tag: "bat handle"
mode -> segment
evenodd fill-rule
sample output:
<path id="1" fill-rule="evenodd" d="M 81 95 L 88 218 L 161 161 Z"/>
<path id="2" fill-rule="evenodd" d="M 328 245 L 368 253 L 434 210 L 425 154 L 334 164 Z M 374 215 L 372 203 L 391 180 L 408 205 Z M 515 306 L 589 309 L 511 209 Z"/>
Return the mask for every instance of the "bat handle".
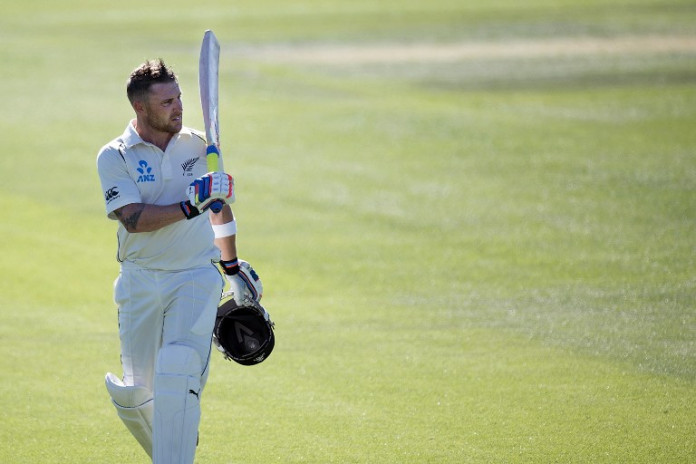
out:
<path id="1" fill-rule="evenodd" d="M 213 202 L 210 207 L 210 210 L 215 213 L 219 213 L 222 209 L 224 205 L 224 204 L 222 201 L 218 200 L 214 202 Z"/>
<path id="2" fill-rule="evenodd" d="M 216 145 L 212 144 L 207 147 L 206 154 L 206 159 L 209 172 L 214 172 L 218 171 L 219 152 Z M 225 203 L 219 200 L 212 203 L 209 209 L 215 213 L 219 213 L 222 209 Z"/>
<path id="3" fill-rule="evenodd" d="M 220 156 L 218 148 L 213 143 L 207 147 L 206 152 L 206 160 L 209 173 L 210 172 L 214 172 L 218 171 L 218 161 Z"/>

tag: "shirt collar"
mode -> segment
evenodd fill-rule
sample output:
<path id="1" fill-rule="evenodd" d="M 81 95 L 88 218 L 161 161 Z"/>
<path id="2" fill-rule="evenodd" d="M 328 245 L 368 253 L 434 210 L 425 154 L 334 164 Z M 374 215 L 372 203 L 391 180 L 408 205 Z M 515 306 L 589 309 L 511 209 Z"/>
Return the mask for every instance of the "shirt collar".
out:
<path id="1" fill-rule="evenodd" d="M 137 132 L 135 128 L 135 118 L 128 123 L 128 124 L 121 138 L 123 142 L 126 146 L 126 148 L 130 148 L 136 145 L 140 144 L 144 144 L 148 143 L 143 140 Z M 192 129 L 186 127 L 182 127 L 181 131 L 173 137 L 178 138 L 182 136 L 189 136 L 193 135 Z"/>

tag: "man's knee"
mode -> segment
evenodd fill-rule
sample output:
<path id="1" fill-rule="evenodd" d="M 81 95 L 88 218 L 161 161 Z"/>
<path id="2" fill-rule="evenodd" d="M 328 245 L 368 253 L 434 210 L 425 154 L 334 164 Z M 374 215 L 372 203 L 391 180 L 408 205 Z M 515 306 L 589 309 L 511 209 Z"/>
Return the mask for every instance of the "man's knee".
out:
<path id="1" fill-rule="evenodd" d="M 201 358 L 197 351 L 191 347 L 185 345 L 175 344 L 168 344 L 161 348 L 157 358 L 155 367 L 156 375 L 182 375 L 194 377 L 199 377 L 203 372 Z"/>

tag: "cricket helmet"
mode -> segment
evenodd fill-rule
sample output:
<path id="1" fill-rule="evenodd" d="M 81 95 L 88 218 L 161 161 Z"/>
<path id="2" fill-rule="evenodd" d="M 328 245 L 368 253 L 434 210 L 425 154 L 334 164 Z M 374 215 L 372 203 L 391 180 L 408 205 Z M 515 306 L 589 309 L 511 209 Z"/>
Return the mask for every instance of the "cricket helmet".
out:
<path id="1" fill-rule="evenodd" d="M 257 300 L 245 297 L 241 304 L 235 301 L 231 292 L 222 294 L 222 299 L 218 309 L 213 335 L 213 341 L 218 350 L 224 354 L 225 358 L 246 366 L 258 364 L 265 360 L 271 353 L 275 345 L 274 326 L 267 311 Z"/>

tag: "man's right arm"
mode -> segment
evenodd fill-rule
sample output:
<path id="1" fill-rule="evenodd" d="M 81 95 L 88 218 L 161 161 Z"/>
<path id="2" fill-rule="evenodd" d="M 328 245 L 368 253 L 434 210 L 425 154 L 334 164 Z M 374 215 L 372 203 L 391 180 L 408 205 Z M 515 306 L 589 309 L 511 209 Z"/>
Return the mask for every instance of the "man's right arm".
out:
<path id="1" fill-rule="evenodd" d="M 157 230 L 186 218 L 179 204 L 165 205 L 156 205 L 140 203 L 131 203 L 115 210 L 114 214 L 120 222 L 129 233 L 150 232 Z"/>

